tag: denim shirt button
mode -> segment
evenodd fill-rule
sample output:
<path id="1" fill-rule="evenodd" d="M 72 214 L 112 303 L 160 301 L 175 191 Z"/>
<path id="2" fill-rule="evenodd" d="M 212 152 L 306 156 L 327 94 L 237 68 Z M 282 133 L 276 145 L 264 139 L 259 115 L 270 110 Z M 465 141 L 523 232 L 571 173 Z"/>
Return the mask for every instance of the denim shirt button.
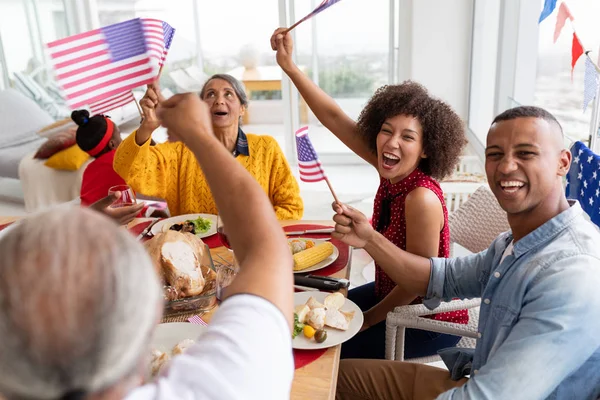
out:
<path id="1" fill-rule="evenodd" d="M 479 373 L 479 370 L 475 369 L 473 372 L 475 375 Z"/>
<path id="2" fill-rule="evenodd" d="M 485 300 L 484 298 L 484 303 L 487 305 L 491 304 L 490 303 L 490 299 L 486 298 Z"/>
<path id="3" fill-rule="evenodd" d="M 482 337 L 482 333 L 480 332 L 478 332 L 477 335 L 478 338 L 481 338 Z"/>
<path id="4" fill-rule="evenodd" d="M 501 274 L 499 272 L 495 272 L 494 275 L 495 276 L 493 277 L 500 278 Z"/>

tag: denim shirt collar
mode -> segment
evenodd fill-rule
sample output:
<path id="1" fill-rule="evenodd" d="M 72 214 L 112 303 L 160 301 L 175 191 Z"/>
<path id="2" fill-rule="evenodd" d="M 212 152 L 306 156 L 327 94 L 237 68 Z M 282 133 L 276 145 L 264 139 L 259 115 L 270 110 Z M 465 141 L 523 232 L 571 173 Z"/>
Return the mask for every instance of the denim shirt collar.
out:
<path id="1" fill-rule="evenodd" d="M 553 240 L 555 236 L 571 225 L 573 221 L 583 213 L 583 211 L 578 201 L 569 200 L 570 207 L 545 223 L 524 237 L 515 244 L 513 250 L 513 254 L 517 258 L 531 250 L 540 247 L 545 243 Z M 512 231 L 507 237 L 506 245 L 513 240 Z"/>
<path id="2" fill-rule="evenodd" d="M 246 134 L 242 131 L 242 129 L 238 127 L 238 134 L 236 144 L 236 146 L 233 152 L 233 156 L 236 157 L 241 154 L 241 155 L 250 156 L 248 143 Z"/>

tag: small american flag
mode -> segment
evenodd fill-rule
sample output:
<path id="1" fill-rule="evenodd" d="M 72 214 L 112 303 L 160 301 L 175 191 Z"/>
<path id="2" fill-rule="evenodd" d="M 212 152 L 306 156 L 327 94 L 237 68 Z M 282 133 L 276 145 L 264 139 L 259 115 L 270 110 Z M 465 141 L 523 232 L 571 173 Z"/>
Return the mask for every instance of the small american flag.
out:
<path id="1" fill-rule="evenodd" d="M 193 324 L 197 324 L 205 326 L 209 326 L 208 325 L 199 315 L 195 315 L 189 318 L 188 317 L 188 321 Z"/>
<path id="2" fill-rule="evenodd" d="M 590 102 L 595 98 L 600 82 L 600 77 L 593 63 L 588 56 L 586 57 L 585 64 L 584 88 L 584 92 L 583 111 L 585 112 Z"/>
<path id="3" fill-rule="evenodd" d="M 131 102 L 135 102 L 136 100 L 134 96 L 132 91 L 128 91 L 103 100 L 99 102 L 90 105 L 90 109 L 91 115 L 104 114 L 112 110 L 123 106 Z"/>
<path id="4" fill-rule="evenodd" d="M 95 104 L 120 95 L 136 87 L 153 82 L 157 76 L 171 42 L 174 31 L 167 23 L 167 33 L 162 35 L 163 48 L 155 54 L 151 41 L 149 23 L 137 18 L 52 42 L 47 45 L 58 84 L 62 89 L 69 106 L 73 109 Z"/>
<path id="5" fill-rule="evenodd" d="M 317 182 L 326 179 L 326 176 L 316 153 L 308 136 L 308 125 L 296 131 L 295 135 L 296 139 L 300 179 L 305 182 Z"/>
<path id="6" fill-rule="evenodd" d="M 340 1 L 341 0 L 323 0 L 320 5 L 316 7 L 313 11 L 297 22 L 293 25 L 295 26 L 309 19 L 323 11 L 329 7 Z"/>

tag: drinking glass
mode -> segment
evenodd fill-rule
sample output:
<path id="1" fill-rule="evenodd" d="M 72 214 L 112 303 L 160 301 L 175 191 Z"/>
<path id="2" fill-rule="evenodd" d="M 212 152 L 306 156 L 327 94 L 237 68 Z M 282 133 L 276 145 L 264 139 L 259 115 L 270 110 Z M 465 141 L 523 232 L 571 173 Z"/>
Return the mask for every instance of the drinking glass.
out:
<path id="1" fill-rule="evenodd" d="M 219 263 L 215 265 L 216 273 L 216 296 L 218 301 L 222 301 L 223 297 L 225 296 L 226 288 L 233 282 L 239 271 L 239 268 L 235 260 L 230 264 L 223 264 Z"/>
<path id="2" fill-rule="evenodd" d="M 116 192 L 121 192 L 120 198 L 115 201 L 110 207 L 114 208 L 118 208 L 135 205 L 137 201 L 135 193 L 130 186 L 126 185 L 118 185 L 110 188 L 108 194 L 110 195 Z"/>

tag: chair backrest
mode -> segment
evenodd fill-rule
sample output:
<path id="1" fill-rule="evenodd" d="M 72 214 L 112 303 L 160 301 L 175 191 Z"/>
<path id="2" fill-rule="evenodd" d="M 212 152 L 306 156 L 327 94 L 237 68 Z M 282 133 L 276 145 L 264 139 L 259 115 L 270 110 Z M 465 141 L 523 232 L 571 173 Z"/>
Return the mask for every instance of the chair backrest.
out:
<path id="1" fill-rule="evenodd" d="M 471 182 L 449 181 L 442 181 L 440 185 L 444 193 L 444 198 L 448 212 L 454 212 L 481 186 L 485 186 L 485 182 Z"/>
<path id="2" fill-rule="evenodd" d="M 450 214 L 449 218 L 450 238 L 451 242 L 459 244 L 471 252 L 476 253 L 487 249 L 495 238 L 501 233 L 510 230 L 507 219 L 506 212 L 501 208 L 491 190 L 486 186 L 481 186 L 454 212 Z"/>

